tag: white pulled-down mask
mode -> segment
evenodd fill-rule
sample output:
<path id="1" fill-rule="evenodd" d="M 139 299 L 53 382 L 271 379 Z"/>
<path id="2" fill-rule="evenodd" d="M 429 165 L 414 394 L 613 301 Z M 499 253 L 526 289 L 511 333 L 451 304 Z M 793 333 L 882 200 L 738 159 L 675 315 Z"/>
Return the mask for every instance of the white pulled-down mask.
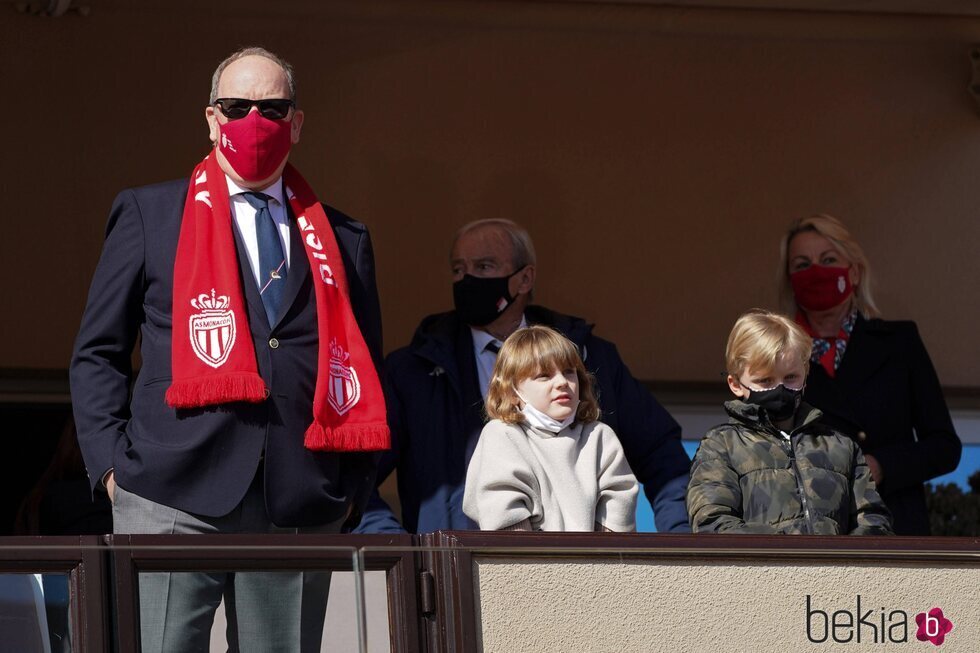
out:
<path id="1" fill-rule="evenodd" d="M 521 411 L 529 425 L 536 428 L 553 433 L 557 433 L 574 422 L 576 418 L 578 405 L 576 404 L 575 408 L 568 417 L 560 421 L 555 419 L 531 405 L 515 388 L 515 393 L 523 403 Z"/>

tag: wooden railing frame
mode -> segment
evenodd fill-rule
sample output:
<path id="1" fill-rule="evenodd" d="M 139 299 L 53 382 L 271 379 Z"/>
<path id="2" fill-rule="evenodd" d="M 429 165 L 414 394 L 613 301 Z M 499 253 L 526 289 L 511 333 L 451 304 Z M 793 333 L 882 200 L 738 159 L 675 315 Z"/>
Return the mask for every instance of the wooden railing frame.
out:
<path id="1" fill-rule="evenodd" d="M 110 648 L 109 625 L 108 614 L 106 610 L 108 586 L 107 579 L 107 553 L 99 536 L 66 536 L 54 537 L 17 536 L 0 538 L 0 573 L 68 574 L 69 580 L 69 617 L 72 624 L 72 639 L 73 651 L 77 653 L 102 653 Z"/>
<path id="2" fill-rule="evenodd" d="M 231 571 L 265 571 L 276 570 L 309 571 L 386 571 L 389 629 L 393 653 L 419 651 L 417 614 L 416 567 L 413 536 L 406 535 L 114 535 L 105 538 L 113 553 L 120 651 L 139 651 L 139 610 L 138 575 L 142 572 Z"/>
<path id="3" fill-rule="evenodd" d="M 282 570 L 385 571 L 391 648 L 392 652 L 469 653 L 477 651 L 479 628 L 473 563 L 480 558 L 518 562 L 538 559 L 589 560 L 659 560 L 755 562 L 845 562 L 980 565 L 980 538 L 840 537 L 805 536 L 540 533 L 453 531 L 419 535 L 131 535 L 64 537 L 9 537 L 0 539 L 0 573 L 67 573 L 70 579 L 74 650 L 80 653 L 139 650 L 138 573 L 146 572 Z M 109 622 L 115 608 L 115 640 Z M 114 572 L 112 584 L 107 581 L 110 569 Z"/>

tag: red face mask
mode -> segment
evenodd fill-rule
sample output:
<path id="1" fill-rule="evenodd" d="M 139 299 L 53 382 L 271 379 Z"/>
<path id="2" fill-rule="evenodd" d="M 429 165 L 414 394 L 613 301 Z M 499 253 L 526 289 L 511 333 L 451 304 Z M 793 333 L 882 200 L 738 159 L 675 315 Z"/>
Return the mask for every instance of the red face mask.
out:
<path id="1" fill-rule="evenodd" d="M 245 118 L 227 122 L 219 126 L 220 135 L 218 141 L 218 147 L 235 172 L 244 180 L 253 182 L 265 180 L 272 175 L 287 156 L 291 147 L 291 121 L 281 120 L 270 120 L 261 116 L 258 111 L 252 111 Z"/>
<path id="2" fill-rule="evenodd" d="M 851 296 L 853 289 L 849 272 L 851 267 L 835 267 L 816 265 L 812 265 L 789 275 L 797 304 L 804 309 L 817 311 L 830 309 L 841 304 Z"/>

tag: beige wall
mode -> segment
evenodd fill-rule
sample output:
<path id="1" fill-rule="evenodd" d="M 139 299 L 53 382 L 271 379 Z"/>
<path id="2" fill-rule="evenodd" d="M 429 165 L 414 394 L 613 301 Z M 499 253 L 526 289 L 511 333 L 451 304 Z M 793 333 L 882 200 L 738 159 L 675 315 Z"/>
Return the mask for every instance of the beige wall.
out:
<path id="1" fill-rule="evenodd" d="M 626 651 L 685 653 L 779 653 L 813 651 L 925 650 L 934 646 L 916 640 L 916 614 L 939 606 L 954 628 L 940 649 L 944 653 L 975 651 L 980 637 L 980 608 L 976 600 L 980 570 L 974 566 L 937 566 L 924 563 L 868 564 L 725 561 L 688 563 L 656 562 L 610 563 L 551 560 L 519 562 L 483 557 L 476 561 L 478 621 L 485 653 L 523 651 L 574 653 L 581 651 L 620 653 Z M 903 619 L 891 611 L 901 610 L 908 614 L 908 644 L 898 644 L 870 643 L 871 630 L 864 626 L 861 642 L 835 643 L 830 632 L 826 643 L 815 644 L 806 637 L 806 595 L 810 595 L 813 610 L 856 612 L 856 596 L 861 595 L 861 615 L 872 609 L 871 619 L 880 626 L 883 607 L 886 630 Z M 821 616 L 813 617 L 811 636 L 818 641 L 823 637 Z M 846 629 L 837 630 L 838 639 L 847 639 Z M 902 630 L 888 631 L 897 640 Z M 847 617 L 836 617 L 842 625 Z"/>
<path id="2" fill-rule="evenodd" d="M 945 385 L 977 386 L 977 245 L 980 241 L 980 118 L 968 93 L 970 43 L 980 42 L 980 20 L 667 9 L 637 6 L 517 2 L 299 2 L 267 10 L 262 3 L 142 3 L 93 1 L 91 16 L 48 19 L 18 15 L 9 3 L 0 4 L 0 70 L 7 95 L 5 154 L 0 160 L 6 234 L 0 241 L 7 307 L 0 334 L 0 367 L 65 368 L 112 197 L 120 188 L 186 175 L 207 149 L 203 111 L 210 73 L 221 57 L 241 44 L 263 43 L 296 63 L 307 123 L 294 159 L 324 199 L 369 224 L 375 237 L 388 349 L 406 343 L 421 315 L 451 306 L 446 260 L 447 237 L 462 221 L 501 215 L 525 222 L 538 242 L 540 302 L 595 320 L 599 333 L 615 340 L 638 377 L 661 380 L 718 380 L 726 331 L 741 310 L 773 303 L 777 240 L 790 218 L 816 211 L 834 212 L 851 224 L 880 273 L 879 302 L 888 317 L 917 319 Z"/>

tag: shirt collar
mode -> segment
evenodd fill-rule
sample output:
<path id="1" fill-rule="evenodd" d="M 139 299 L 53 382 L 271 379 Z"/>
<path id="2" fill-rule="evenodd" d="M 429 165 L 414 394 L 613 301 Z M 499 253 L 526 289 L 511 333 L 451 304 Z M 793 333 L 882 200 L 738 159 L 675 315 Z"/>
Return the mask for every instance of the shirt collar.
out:
<path id="1" fill-rule="evenodd" d="M 228 175 L 225 175 L 229 193 L 229 197 L 234 197 L 246 192 L 262 192 L 280 205 L 284 205 L 283 185 L 281 176 L 276 179 L 266 188 L 255 191 L 241 187 L 234 182 Z"/>
<path id="2" fill-rule="evenodd" d="M 470 327 L 473 339 L 475 350 L 479 356 L 484 351 L 488 343 L 499 340 L 489 333 L 483 330 L 472 327 Z M 524 328 L 528 326 L 526 316 L 523 316 L 518 328 Z"/>

